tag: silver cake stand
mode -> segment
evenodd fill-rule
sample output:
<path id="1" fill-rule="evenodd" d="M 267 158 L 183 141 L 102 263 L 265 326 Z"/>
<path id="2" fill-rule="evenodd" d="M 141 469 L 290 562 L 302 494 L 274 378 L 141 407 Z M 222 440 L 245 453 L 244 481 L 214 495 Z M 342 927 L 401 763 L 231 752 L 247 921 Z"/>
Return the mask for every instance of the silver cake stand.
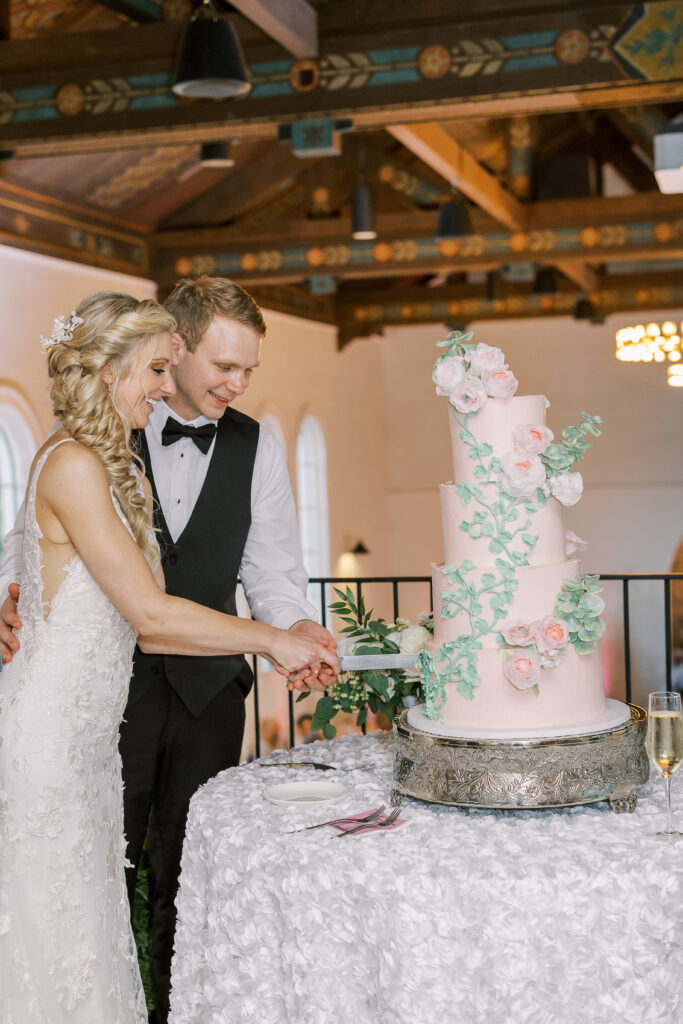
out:
<path id="1" fill-rule="evenodd" d="M 396 746 L 393 779 L 392 803 L 398 803 L 405 796 L 435 803 L 505 810 L 562 807 L 607 800 L 615 812 L 633 812 L 637 805 L 637 791 L 649 778 L 649 764 L 645 748 L 646 712 L 636 705 L 628 704 L 631 718 L 621 725 L 596 732 L 558 738 L 506 739 L 460 739 L 422 730 L 408 723 L 409 708 L 402 710 L 393 721 Z"/>

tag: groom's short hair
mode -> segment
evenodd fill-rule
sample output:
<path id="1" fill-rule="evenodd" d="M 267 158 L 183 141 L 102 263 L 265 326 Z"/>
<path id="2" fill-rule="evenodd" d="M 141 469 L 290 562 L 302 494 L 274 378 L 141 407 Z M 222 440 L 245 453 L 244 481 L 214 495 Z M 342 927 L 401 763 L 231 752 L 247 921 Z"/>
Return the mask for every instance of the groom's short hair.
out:
<path id="1" fill-rule="evenodd" d="M 262 337 L 266 331 L 266 325 L 260 310 L 252 296 L 231 279 L 202 275 L 194 279 L 183 279 L 178 282 L 164 303 L 165 307 L 176 320 L 178 331 L 190 352 L 194 352 L 215 317 L 223 317 L 237 322 L 252 329 Z"/>

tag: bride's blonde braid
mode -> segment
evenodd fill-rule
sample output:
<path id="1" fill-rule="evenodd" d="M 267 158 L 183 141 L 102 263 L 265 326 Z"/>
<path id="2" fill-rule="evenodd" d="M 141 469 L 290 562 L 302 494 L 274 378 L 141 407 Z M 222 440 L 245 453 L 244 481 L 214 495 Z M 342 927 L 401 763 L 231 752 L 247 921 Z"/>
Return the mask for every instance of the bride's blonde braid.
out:
<path id="1" fill-rule="evenodd" d="M 130 445 L 130 430 L 125 411 L 118 408 L 116 401 L 117 385 L 131 365 L 139 348 L 153 336 L 176 330 L 175 320 L 163 307 L 151 300 L 137 300 L 128 295 L 101 291 L 83 300 L 74 312 L 83 321 L 65 333 L 47 349 L 49 375 L 52 379 L 51 397 L 55 415 L 72 437 L 95 452 L 101 460 L 109 483 L 140 547 L 156 563 L 158 556 L 150 536 L 151 522 L 137 477 L 131 470 L 135 461 L 144 473 L 141 461 L 132 451 Z M 114 383 L 108 388 L 102 378 L 102 370 L 108 363 L 111 367 Z"/>

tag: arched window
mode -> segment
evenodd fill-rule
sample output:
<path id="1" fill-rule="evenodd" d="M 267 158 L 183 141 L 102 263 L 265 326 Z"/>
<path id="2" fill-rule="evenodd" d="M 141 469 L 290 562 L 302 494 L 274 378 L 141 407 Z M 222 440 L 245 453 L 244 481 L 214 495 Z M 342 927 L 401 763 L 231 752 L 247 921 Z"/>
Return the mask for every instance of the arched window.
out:
<path id="1" fill-rule="evenodd" d="M 298 517 L 304 564 L 310 576 L 328 576 L 330 569 L 330 555 L 326 448 L 323 431 L 316 417 L 309 415 L 302 421 L 297 440 L 296 461 Z M 312 585 L 309 589 L 309 600 L 319 608 L 321 604 L 320 586 Z"/>
<path id="2" fill-rule="evenodd" d="M 2 537 L 13 527 L 17 512 L 23 500 L 31 462 L 36 449 L 36 443 L 31 429 L 26 419 L 15 405 L 3 400 L 0 395 L 0 547 Z"/>

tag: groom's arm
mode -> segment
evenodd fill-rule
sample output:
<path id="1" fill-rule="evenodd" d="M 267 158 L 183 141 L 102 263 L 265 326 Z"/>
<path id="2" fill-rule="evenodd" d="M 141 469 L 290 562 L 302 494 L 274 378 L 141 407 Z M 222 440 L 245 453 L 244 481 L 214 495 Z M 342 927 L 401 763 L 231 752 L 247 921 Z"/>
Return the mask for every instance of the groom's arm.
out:
<path id="1" fill-rule="evenodd" d="M 295 507 L 284 452 L 279 442 L 267 427 L 261 426 L 252 482 L 251 507 L 251 524 L 240 567 L 240 575 L 252 616 L 271 625 L 287 629 L 297 624 L 301 630 L 302 620 L 317 620 L 316 608 L 305 598 L 308 579 L 303 563 Z"/>

